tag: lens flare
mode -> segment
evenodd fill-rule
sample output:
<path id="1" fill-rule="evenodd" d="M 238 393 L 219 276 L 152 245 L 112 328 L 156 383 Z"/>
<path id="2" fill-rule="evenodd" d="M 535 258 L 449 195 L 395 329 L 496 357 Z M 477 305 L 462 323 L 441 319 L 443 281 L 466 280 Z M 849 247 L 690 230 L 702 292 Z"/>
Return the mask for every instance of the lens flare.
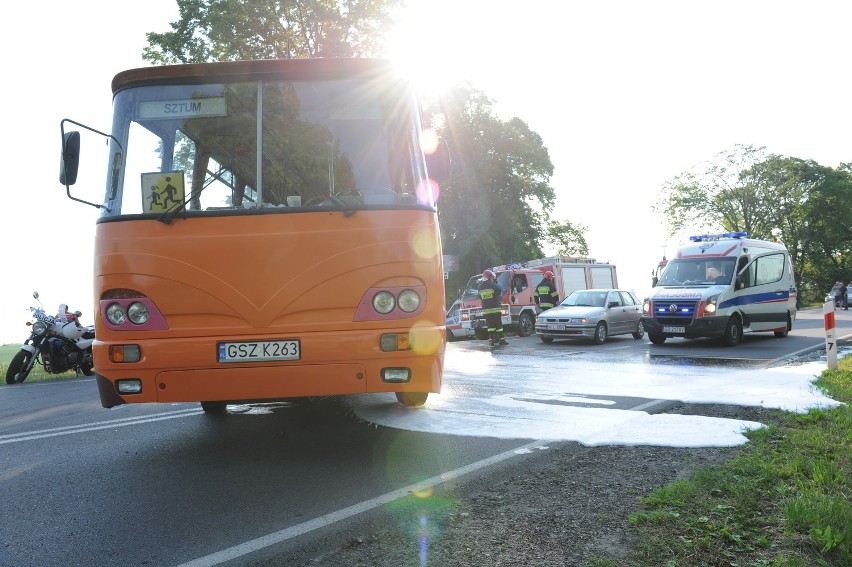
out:
<path id="1" fill-rule="evenodd" d="M 414 252 L 420 257 L 426 259 L 434 258 L 438 254 L 439 244 L 434 231 L 428 228 L 420 228 L 415 230 L 411 236 L 412 247 Z"/>

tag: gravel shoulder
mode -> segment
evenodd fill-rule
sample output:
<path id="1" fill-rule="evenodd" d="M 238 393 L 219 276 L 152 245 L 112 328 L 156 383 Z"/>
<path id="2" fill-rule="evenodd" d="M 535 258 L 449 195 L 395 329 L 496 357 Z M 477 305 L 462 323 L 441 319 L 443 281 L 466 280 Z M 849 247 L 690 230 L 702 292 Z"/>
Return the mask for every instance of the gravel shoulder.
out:
<path id="1" fill-rule="evenodd" d="M 689 475 L 691 471 L 725 461 L 735 455 L 739 448 L 679 448 L 652 446 L 609 446 L 587 447 L 574 443 L 558 443 L 546 450 L 519 460 L 518 464 L 439 488 L 429 499 L 403 502 L 357 518 L 327 536 L 319 536 L 303 548 L 256 562 L 252 565 L 357 566 L 457 566 L 580 565 L 594 558 L 608 558 L 619 564 L 635 542 L 635 532 L 626 518 L 639 508 L 640 498 L 652 495 L 653 489 Z M 776 410 L 754 407 L 713 404 L 700 405 L 684 404 L 668 409 L 665 413 L 692 414 L 770 423 Z"/>

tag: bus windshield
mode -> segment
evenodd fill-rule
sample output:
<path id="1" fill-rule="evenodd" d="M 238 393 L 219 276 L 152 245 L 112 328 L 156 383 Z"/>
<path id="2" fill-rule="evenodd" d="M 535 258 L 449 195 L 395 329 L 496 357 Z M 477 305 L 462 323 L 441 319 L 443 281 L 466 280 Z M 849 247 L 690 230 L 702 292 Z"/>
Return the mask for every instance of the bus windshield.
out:
<path id="1" fill-rule="evenodd" d="M 353 78 L 333 80 L 285 80 L 208 84 L 171 84 L 131 86 L 115 93 L 113 135 L 121 142 L 125 155 L 116 147 L 113 153 L 113 178 L 107 188 L 104 216 L 175 213 L 199 215 L 228 211 L 245 212 L 274 208 L 303 212 L 321 207 L 351 211 L 364 207 L 435 207 L 435 201 L 426 179 L 419 143 L 419 120 L 414 103 L 410 108 L 400 108 L 400 100 L 409 100 L 371 78 Z"/>

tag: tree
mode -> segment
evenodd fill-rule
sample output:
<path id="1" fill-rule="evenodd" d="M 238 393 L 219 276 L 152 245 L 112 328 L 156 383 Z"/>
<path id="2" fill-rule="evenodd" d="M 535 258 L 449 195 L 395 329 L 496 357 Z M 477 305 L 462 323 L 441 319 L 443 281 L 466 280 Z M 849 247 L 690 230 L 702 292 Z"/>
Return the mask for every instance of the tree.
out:
<path id="1" fill-rule="evenodd" d="M 146 34 L 149 46 L 143 49 L 143 58 L 154 64 L 166 64 L 233 60 L 371 56 L 380 52 L 383 31 L 392 23 L 391 12 L 403 0 L 177 0 L 181 19 L 170 24 L 172 31 L 162 33 L 150 32 Z"/>
<path id="2" fill-rule="evenodd" d="M 441 187 L 439 209 L 444 253 L 459 256 L 459 273 L 451 275 L 448 285 L 448 294 L 464 284 L 470 276 L 497 264 L 520 262 L 543 256 L 542 245 L 551 242 L 566 251 L 587 254 L 588 250 L 584 236 L 585 226 L 551 220 L 549 216 L 555 201 L 555 193 L 549 182 L 554 167 L 540 136 L 518 117 L 503 121 L 494 115 L 491 101 L 481 92 L 467 86 L 460 86 L 435 104 L 443 115 L 447 126 L 443 133 L 451 148 L 454 161 L 453 174 L 449 182 Z"/>
<path id="3" fill-rule="evenodd" d="M 852 267 L 852 169 L 846 164 L 835 170 L 810 160 L 766 154 L 763 148 L 737 145 L 733 151 L 720 153 L 703 169 L 682 173 L 664 185 L 662 211 L 669 222 L 670 234 L 691 226 L 693 233 L 723 231 L 746 231 L 752 238 L 773 239 L 777 234 L 791 253 L 797 285 L 800 292 L 807 286 L 811 300 L 820 298 L 836 279 L 846 277 Z"/>

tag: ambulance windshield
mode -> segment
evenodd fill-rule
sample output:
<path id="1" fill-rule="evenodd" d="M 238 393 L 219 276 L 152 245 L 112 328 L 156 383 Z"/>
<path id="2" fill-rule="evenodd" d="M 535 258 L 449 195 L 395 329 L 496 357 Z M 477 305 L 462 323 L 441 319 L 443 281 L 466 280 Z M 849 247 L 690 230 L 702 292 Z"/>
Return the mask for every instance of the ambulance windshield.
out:
<path id="1" fill-rule="evenodd" d="M 665 286 L 684 286 L 729 285 L 735 273 L 736 258 L 727 258 L 710 257 L 704 258 L 675 259 L 669 262 L 661 277 L 658 285 Z"/>

